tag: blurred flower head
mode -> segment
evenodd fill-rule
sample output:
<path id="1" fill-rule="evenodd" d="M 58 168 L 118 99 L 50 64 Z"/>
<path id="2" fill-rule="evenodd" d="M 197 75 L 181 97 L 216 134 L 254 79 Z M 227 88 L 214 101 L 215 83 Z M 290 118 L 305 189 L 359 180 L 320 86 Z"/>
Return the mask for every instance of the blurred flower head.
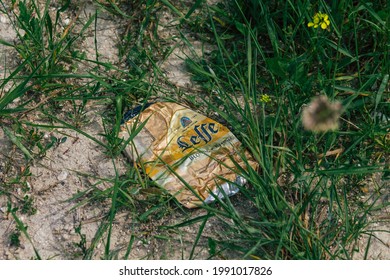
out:
<path id="1" fill-rule="evenodd" d="M 319 12 L 315 14 L 313 18 L 313 21 L 308 23 L 308 27 L 318 28 L 319 26 L 323 29 L 327 29 L 330 25 L 329 15 L 328 17 L 328 15 L 324 13 Z"/>
<path id="2" fill-rule="evenodd" d="M 315 132 L 324 132 L 329 130 L 333 130 L 337 129 L 339 124 L 338 121 L 340 117 L 342 111 L 342 107 L 341 103 L 337 102 L 330 102 L 326 96 L 320 96 L 313 99 L 309 105 L 303 109 L 302 116 L 302 122 L 305 129 Z"/>

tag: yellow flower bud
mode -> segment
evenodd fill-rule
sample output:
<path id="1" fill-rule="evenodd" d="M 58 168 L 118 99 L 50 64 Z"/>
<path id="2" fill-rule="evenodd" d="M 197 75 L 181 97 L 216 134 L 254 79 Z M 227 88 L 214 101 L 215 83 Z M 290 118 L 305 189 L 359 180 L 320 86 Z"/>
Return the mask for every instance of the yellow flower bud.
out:
<path id="1" fill-rule="evenodd" d="M 318 12 L 313 17 L 313 21 L 308 23 L 307 26 L 309 27 L 318 28 L 320 25 L 321 29 L 326 29 L 330 26 L 330 22 L 329 17 L 328 15 L 324 13 Z"/>

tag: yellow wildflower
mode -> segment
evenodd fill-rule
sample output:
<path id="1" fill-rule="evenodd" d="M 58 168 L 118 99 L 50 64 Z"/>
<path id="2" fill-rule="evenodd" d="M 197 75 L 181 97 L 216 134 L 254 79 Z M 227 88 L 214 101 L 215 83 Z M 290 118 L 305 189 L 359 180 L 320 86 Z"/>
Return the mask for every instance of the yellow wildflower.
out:
<path id="1" fill-rule="evenodd" d="M 318 28 L 319 26 L 323 29 L 327 29 L 330 24 L 329 16 L 328 15 L 324 13 L 319 12 L 315 14 L 313 18 L 313 21 L 308 23 L 308 27 Z"/>
<path id="2" fill-rule="evenodd" d="M 271 101 L 271 97 L 267 94 L 262 94 L 260 97 L 260 102 L 265 103 L 267 103 Z"/>

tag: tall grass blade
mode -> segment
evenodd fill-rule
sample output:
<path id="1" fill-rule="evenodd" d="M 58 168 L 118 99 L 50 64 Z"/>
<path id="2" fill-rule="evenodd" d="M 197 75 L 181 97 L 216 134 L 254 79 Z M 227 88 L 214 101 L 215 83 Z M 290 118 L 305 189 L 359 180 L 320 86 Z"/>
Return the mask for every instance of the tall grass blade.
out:
<path id="1" fill-rule="evenodd" d="M 37 259 L 40 260 L 41 260 L 41 257 L 38 251 L 34 245 L 27 231 L 27 228 L 23 223 L 18 217 L 15 213 L 15 211 L 11 211 L 11 213 L 14 219 L 17 224 L 18 228 L 25 236 L 32 246 Z"/>
<path id="2" fill-rule="evenodd" d="M 11 141 L 25 154 L 28 159 L 33 159 L 33 155 L 30 152 L 23 144 L 14 133 L 10 131 L 7 127 L 3 127 L 3 130 L 4 132 Z"/>

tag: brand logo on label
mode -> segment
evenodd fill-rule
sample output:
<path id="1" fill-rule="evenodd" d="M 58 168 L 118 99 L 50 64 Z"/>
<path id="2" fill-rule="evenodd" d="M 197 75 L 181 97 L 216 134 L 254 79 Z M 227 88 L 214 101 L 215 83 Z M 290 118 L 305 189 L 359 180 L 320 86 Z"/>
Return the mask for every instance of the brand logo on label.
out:
<path id="1" fill-rule="evenodd" d="M 187 117 L 182 117 L 180 120 L 180 122 L 183 128 L 184 127 L 185 127 L 192 123 L 192 121 Z"/>
<path id="2" fill-rule="evenodd" d="M 193 147 L 193 146 L 201 143 L 202 141 L 206 143 L 210 142 L 212 139 L 212 135 L 217 133 L 219 131 L 215 123 L 205 123 L 207 124 L 196 125 L 194 126 L 194 130 L 195 134 L 188 137 L 188 138 L 184 139 L 183 140 L 184 136 L 180 136 L 177 140 L 177 143 L 180 148 L 184 151 L 189 148 Z"/>

